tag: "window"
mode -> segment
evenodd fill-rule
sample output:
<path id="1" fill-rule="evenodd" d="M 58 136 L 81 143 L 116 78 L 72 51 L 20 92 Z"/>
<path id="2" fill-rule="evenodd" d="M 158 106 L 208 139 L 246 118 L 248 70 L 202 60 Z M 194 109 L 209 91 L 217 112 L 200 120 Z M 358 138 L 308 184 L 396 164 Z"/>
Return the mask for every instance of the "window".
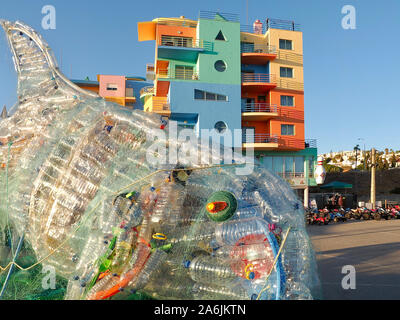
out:
<path id="1" fill-rule="evenodd" d="M 118 85 L 116 84 L 108 83 L 106 89 L 108 91 L 117 91 L 118 89 Z"/>
<path id="2" fill-rule="evenodd" d="M 218 133 L 222 133 L 226 130 L 227 126 L 225 122 L 221 121 L 218 121 L 215 125 L 214 127 L 215 129 Z"/>
<path id="3" fill-rule="evenodd" d="M 293 157 L 287 156 L 289 157 L 271 156 L 262 157 L 262 163 L 265 168 L 270 171 L 275 173 L 289 177 L 294 174 L 296 174 L 296 176 L 300 176 L 304 175 L 305 158 L 300 156 Z"/>
<path id="4" fill-rule="evenodd" d="M 194 91 L 194 99 L 197 100 L 219 101 L 228 101 L 228 97 L 225 95 L 218 94 L 216 93 L 208 92 L 196 89 Z"/>
<path id="5" fill-rule="evenodd" d="M 216 100 L 216 95 L 217 94 L 213 93 L 206 92 L 206 100 Z"/>
<path id="6" fill-rule="evenodd" d="M 294 105 L 294 98 L 293 96 L 289 96 L 281 95 L 281 106 L 289 106 L 293 107 Z"/>
<path id="7" fill-rule="evenodd" d="M 168 46 L 187 47 L 193 47 L 193 40 L 192 38 L 184 37 L 174 37 L 170 36 L 162 35 L 161 41 L 161 45 Z"/>
<path id="8" fill-rule="evenodd" d="M 214 66 L 216 70 L 220 72 L 224 72 L 226 69 L 226 65 L 224 61 L 220 60 L 219 60 L 215 62 Z"/>
<path id="9" fill-rule="evenodd" d="M 226 41 L 226 39 L 221 30 L 220 30 L 215 39 L 216 40 Z"/>
<path id="10" fill-rule="evenodd" d="M 283 39 L 279 39 L 279 48 L 281 49 L 288 50 L 292 50 L 292 41 L 290 40 Z"/>
<path id="11" fill-rule="evenodd" d="M 294 125 L 281 125 L 281 135 L 284 136 L 294 136 Z"/>
<path id="12" fill-rule="evenodd" d="M 194 70 L 192 66 L 176 66 L 175 69 L 175 78 L 178 79 L 189 80 L 193 80 L 194 76 Z"/>
<path id="13" fill-rule="evenodd" d="M 280 67 L 280 77 L 291 78 L 293 78 L 293 68 L 284 67 Z"/>
<path id="14" fill-rule="evenodd" d="M 205 91 L 200 91 L 202 90 L 195 89 L 194 92 L 194 99 L 199 100 L 205 100 Z"/>

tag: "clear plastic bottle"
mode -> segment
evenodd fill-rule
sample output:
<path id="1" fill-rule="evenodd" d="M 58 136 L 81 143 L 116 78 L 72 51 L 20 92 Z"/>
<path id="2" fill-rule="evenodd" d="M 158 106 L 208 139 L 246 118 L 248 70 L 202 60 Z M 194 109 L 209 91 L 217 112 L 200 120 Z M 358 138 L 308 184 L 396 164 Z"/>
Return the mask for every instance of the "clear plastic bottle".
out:
<path id="1" fill-rule="evenodd" d="M 129 283 L 129 286 L 134 287 L 135 290 L 138 290 L 143 289 L 149 280 L 151 276 L 160 266 L 164 261 L 167 255 L 167 253 L 161 250 L 156 250 L 156 251 L 152 253 L 148 260 L 146 262 L 142 270 L 138 276 L 138 277 L 133 280 Z"/>
<path id="2" fill-rule="evenodd" d="M 231 283 L 238 278 L 236 274 L 232 271 L 229 264 L 224 263 L 224 262 L 212 257 L 204 255 L 200 255 L 191 260 L 189 266 L 189 273 L 191 277 L 194 281 L 206 284 L 219 284 L 219 285 Z"/>
<path id="3" fill-rule="evenodd" d="M 255 234 L 268 234 L 268 224 L 265 220 L 258 218 L 248 218 L 250 219 L 237 220 L 233 220 L 216 225 L 215 230 L 216 239 L 219 244 L 224 245 L 235 245 L 238 240 L 248 235 Z"/>
<path id="4" fill-rule="evenodd" d="M 225 287 L 221 286 L 221 287 L 214 285 L 205 285 L 200 283 L 196 283 L 193 287 L 193 294 L 195 299 L 202 300 L 249 300 L 246 290 L 240 286 L 230 287 Z"/>

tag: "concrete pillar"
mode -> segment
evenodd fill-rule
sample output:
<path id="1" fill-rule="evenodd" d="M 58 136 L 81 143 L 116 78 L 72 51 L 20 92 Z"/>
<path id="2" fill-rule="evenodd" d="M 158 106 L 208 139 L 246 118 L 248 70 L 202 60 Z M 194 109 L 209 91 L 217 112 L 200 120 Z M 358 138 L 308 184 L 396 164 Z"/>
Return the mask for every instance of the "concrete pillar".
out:
<path id="1" fill-rule="evenodd" d="M 376 199 L 376 188 L 375 181 L 376 163 L 376 152 L 374 148 L 373 147 L 371 154 L 372 161 L 371 174 L 371 199 L 372 208 L 375 209 Z"/>
<path id="2" fill-rule="evenodd" d="M 307 185 L 304 190 L 304 207 L 307 208 L 309 207 L 309 188 Z"/>

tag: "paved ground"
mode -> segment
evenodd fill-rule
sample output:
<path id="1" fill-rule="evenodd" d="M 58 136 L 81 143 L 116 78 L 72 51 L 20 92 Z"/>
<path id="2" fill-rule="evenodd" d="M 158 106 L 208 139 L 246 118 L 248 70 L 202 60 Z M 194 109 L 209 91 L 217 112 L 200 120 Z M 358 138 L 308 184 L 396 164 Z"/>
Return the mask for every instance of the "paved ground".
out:
<path id="1" fill-rule="evenodd" d="M 390 221 L 352 221 L 324 226 L 308 226 L 307 229 L 312 240 L 316 252 L 320 278 L 322 283 L 324 299 L 400 299 L 400 219 Z M 344 265 L 354 265 L 356 272 L 356 290 L 344 290 L 341 285 L 342 280 L 345 275 L 341 273 Z"/>

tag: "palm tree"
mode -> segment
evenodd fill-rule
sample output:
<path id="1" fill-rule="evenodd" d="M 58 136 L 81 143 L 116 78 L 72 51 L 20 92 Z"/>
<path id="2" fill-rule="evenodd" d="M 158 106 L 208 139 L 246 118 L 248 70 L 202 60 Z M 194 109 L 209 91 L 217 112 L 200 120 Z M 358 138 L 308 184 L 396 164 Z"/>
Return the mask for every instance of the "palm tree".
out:
<path id="1" fill-rule="evenodd" d="M 357 169 L 357 163 L 358 155 L 358 151 L 360 151 L 360 148 L 358 144 L 354 147 L 354 151 L 356 152 L 356 158 L 355 169 Z"/>

